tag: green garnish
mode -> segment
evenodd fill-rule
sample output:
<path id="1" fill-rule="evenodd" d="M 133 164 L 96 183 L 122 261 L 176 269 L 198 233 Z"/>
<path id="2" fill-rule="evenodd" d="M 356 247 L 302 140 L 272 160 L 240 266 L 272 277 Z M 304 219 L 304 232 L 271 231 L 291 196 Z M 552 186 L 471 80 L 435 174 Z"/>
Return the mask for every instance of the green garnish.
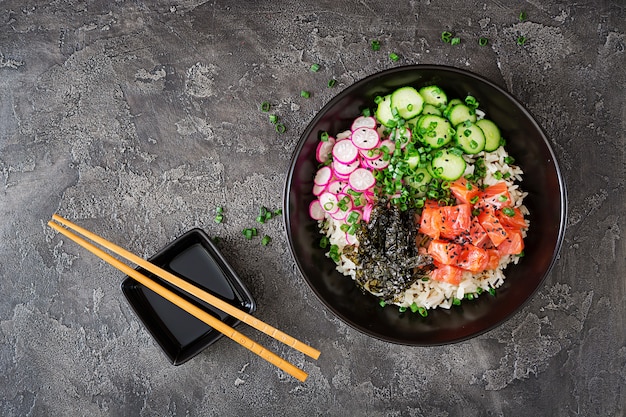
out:
<path id="1" fill-rule="evenodd" d="M 523 45 L 526 43 L 526 37 L 522 36 L 519 36 L 516 41 L 518 45 L 522 46 Z"/>
<path id="2" fill-rule="evenodd" d="M 310 70 L 312 72 L 318 72 L 320 68 L 320 65 L 316 63 L 315 63 L 311 65 Z"/>
<path id="3" fill-rule="evenodd" d="M 328 87 L 331 88 L 335 86 L 337 82 L 335 79 L 330 79 L 327 84 Z"/>
<path id="4" fill-rule="evenodd" d="M 300 96 L 304 98 L 310 98 L 311 94 L 309 91 L 303 90 L 300 92 Z"/>
<path id="5" fill-rule="evenodd" d="M 480 37 L 478 42 L 480 46 L 486 46 L 488 43 L 488 39 L 484 37 Z"/>
<path id="6" fill-rule="evenodd" d="M 514 217 L 516 213 L 515 214 L 515 210 L 509 207 L 505 207 L 501 209 L 502 213 L 509 217 Z"/>
<path id="7" fill-rule="evenodd" d="M 445 32 L 442 32 L 441 37 L 442 41 L 447 42 L 445 43 L 450 43 L 452 38 L 452 33 L 447 31 L 443 31 Z"/>
<path id="8" fill-rule="evenodd" d="M 380 49 L 380 42 L 377 40 L 372 40 L 370 45 L 372 50 L 375 51 L 381 50 Z"/>
<path id="9" fill-rule="evenodd" d="M 398 54 L 392 52 L 392 53 L 389 54 L 389 58 L 393 61 L 395 62 L 399 60 L 399 58 L 400 58 Z"/>
<path id="10" fill-rule="evenodd" d="M 455 45 L 460 44 L 461 40 L 460 37 L 454 37 L 450 40 L 450 44 L 453 45 Z"/>
<path id="11" fill-rule="evenodd" d="M 521 11 L 518 17 L 519 21 L 522 22 L 526 20 L 527 18 L 527 13 L 525 11 Z"/>
<path id="12" fill-rule="evenodd" d="M 286 130 L 286 129 L 285 125 L 281 123 L 277 123 L 275 126 L 276 133 L 277 132 L 281 134 L 285 132 Z"/>
<path id="13" fill-rule="evenodd" d="M 270 109 L 270 103 L 267 101 L 263 101 L 261 105 L 261 111 L 266 112 L 268 112 Z"/>
<path id="14" fill-rule="evenodd" d="M 271 241 L 271 240 L 270 236 L 266 235 L 265 234 L 261 240 L 261 244 L 264 246 L 267 246 Z"/>

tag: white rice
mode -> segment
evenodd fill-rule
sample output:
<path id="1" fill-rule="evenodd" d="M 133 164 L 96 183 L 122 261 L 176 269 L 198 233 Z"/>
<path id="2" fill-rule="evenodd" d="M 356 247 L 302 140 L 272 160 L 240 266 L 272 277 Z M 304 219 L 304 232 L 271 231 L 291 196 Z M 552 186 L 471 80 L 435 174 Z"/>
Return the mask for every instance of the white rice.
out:
<path id="1" fill-rule="evenodd" d="M 466 294 L 475 294 L 500 287 L 505 279 L 504 269 L 510 264 L 518 262 L 520 256 L 512 255 L 501 257 L 498 268 L 473 274 L 469 271 L 465 271 L 461 282 L 457 285 L 430 279 L 426 281 L 419 280 L 414 283 L 398 298 L 394 300 L 394 304 L 403 307 L 409 307 L 414 303 L 419 307 L 430 309 L 439 307 L 448 309 L 452 306 L 455 299 L 462 300 Z M 473 173 L 475 160 L 484 156 L 486 172 L 483 183 L 487 185 L 492 185 L 502 181 L 506 181 L 513 206 L 519 208 L 526 217 L 529 213 L 527 208 L 523 205 L 523 201 L 527 194 L 520 189 L 518 183 L 522 181 L 523 172 L 518 166 L 506 164 L 505 159 L 508 155 L 503 146 L 492 152 L 482 152 L 474 156 L 464 155 L 467 165 L 464 175 Z M 337 263 L 337 270 L 341 273 L 354 279 L 358 266 L 342 253 L 348 245 L 344 232 L 340 230 L 341 222 L 327 215 L 325 219 L 319 221 L 320 231 L 329 238 L 330 244 L 337 245 L 341 259 Z M 493 175 L 498 171 L 504 175 L 509 174 L 507 179 L 498 179 Z M 381 295 L 366 288 L 371 293 L 376 296 Z M 526 236 L 526 228 L 522 233 Z"/>

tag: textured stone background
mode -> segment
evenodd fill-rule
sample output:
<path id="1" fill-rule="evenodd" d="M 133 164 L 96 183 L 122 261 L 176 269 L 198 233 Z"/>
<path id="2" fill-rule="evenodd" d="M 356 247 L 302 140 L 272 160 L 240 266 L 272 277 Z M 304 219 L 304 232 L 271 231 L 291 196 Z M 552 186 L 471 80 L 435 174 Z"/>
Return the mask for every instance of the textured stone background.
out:
<path id="1" fill-rule="evenodd" d="M 229 2 L 225 1 L 40 1 L 0 0 L 0 414 L 4 416 L 298 415 L 423 416 L 619 416 L 626 411 L 626 256 L 624 231 L 626 119 L 626 14 L 624 1 L 478 1 L 474 0 Z M 268 247 L 244 239 L 240 231 L 254 223 L 259 205 L 280 208 L 287 166 L 300 133 L 314 115 L 334 94 L 357 80 L 382 69 L 410 63 L 445 64 L 472 70 L 505 87 L 534 113 L 550 137 L 569 188 L 569 224 L 559 262 L 533 301 L 504 325 L 470 341 L 444 347 L 414 348 L 387 344 L 362 335 L 337 320 L 318 302 L 299 274 L 288 250 L 282 220 L 276 219 L 261 227 L 274 240 Z M 172 367 L 130 309 L 120 291 L 121 274 L 44 225 L 55 211 L 145 257 L 193 226 L 220 238 L 226 257 L 249 286 L 259 304 L 258 317 L 323 350 L 319 361 L 313 361 L 242 326 L 241 330 L 310 372 L 306 383 L 300 383 L 225 338 L 184 366 Z M 268 99 L 288 130 L 279 136 L 257 106 Z M 444 29 L 461 36 L 461 45 L 452 46 L 439 40 Z M 224 224 L 212 222 L 216 206 L 226 208 Z M 381 51 L 370 51 L 369 40 L 380 39 Z M 314 61 L 323 67 L 317 74 L 307 70 Z M 481 35 L 491 40 L 485 48 L 476 43 Z M 333 90 L 325 86 L 331 76 L 339 81 Z M 526 46 L 515 45 L 519 34 L 528 38 Z M 396 64 L 387 58 L 391 51 L 402 56 Z M 302 88 L 313 92 L 309 100 L 299 97 Z M 529 18 L 522 23 L 517 17 L 523 9 Z"/>

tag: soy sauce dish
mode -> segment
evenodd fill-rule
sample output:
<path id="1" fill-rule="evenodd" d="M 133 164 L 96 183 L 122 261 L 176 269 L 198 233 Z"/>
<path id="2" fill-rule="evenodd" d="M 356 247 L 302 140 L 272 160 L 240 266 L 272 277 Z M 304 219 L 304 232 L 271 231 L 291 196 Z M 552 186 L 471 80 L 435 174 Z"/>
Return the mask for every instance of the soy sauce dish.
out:
<path id="1" fill-rule="evenodd" d="M 248 289 L 222 255 L 206 233 L 200 229 L 192 229 L 173 241 L 148 260 L 154 264 L 248 313 L 253 313 L 256 309 L 256 303 Z M 199 319 L 166 300 L 130 277 L 126 277 L 121 284 L 122 291 L 130 305 L 173 365 L 183 364 L 220 339 L 223 335 Z M 232 327 L 239 325 L 239 320 L 167 283 L 144 269 L 138 267 L 137 270 Z"/>
<path id="2" fill-rule="evenodd" d="M 305 129 L 294 152 L 284 190 L 285 220 L 290 249 L 304 279 L 322 303 L 337 317 L 355 329 L 373 337 L 393 343 L 421 346 L 440 345 L 462 341 L 479 335 L 501 324 L 524 306 L 544 282 L 555 262 L 562 243 L 566 221 L 566 189 L 554 153 L 544 132 L 528 110 L 508 92 L 494 83 L 476 74 L 452 67 L 428 65 L 415 65 L 394 68 L 374 74 L 347 87 L 326 104 Z M 366 108 L 376 110 L 376 98 L 386 96 L 403 86 L 411 86 L 418 90 L 431 85 L 439 86 L 450 98 L 472 96 L 479 104 L 479 109 L 500 128 L 502 137 L 506 139 L 506 149 L 523 171 L 522 189 L 527 192 L 524 203 L 528 210 L 526 217 L 530 224 L 524 239 L 524 256 L 515 264 L 509 265 L 505 270 L 506 279 L 493 295 L 485 293 L 473 299 L 466 299 L 447 308 L 429 309 L 426 315 L 403 309 L 391 304 L 381 305 L 380 299 L 358 287 L 353 279 L 337 271 L 335 262 L 327 256 L 328 248 L 319 247 L 322 238 L 317 221 L 310 216 L 310 205 L 317 197 L 313 194 L 314 178 L 320 166 L 316 155 L 319 142 L 326 134 L 335 135 L 350 129 L 353 122 Z"/>

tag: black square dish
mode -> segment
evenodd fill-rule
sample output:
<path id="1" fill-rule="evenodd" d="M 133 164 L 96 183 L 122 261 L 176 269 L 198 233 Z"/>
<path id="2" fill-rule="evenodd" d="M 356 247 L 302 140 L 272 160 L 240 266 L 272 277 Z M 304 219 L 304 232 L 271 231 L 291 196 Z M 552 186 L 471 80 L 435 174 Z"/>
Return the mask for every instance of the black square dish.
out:
<path id="1" fill-rule="evenodd" d="M 148 260 L 154 264 L 170 272 L 248 313 L 256 311 L 256 304 L 249 291 L 212 242 L 207 234 L 200 229 L 192 229 L 179 237 Z M 126 277 L 121 285 L 121 289 L 134 311 L 163 350 L 173 365 L 181 365 L 221 338 L 222 334 L 195 317 L 153 292 L 130 277 Z M 238 324 L 239 320 L 221 311 L 169 284 L 142 268 L 135 268 L 140 272 L 221 320 L 233 328 Z"/>

